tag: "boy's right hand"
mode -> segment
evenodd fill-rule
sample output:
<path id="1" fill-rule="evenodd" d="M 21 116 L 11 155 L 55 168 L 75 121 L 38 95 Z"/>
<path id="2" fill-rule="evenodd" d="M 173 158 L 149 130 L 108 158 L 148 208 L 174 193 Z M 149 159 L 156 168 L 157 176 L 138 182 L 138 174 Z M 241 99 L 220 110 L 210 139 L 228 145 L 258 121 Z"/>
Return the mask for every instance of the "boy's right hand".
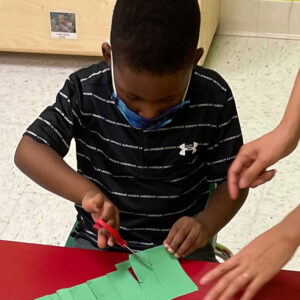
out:
<path id="1" fill-rule="evenodd" d="M 103 220 L 117 231 L 119 231 L 120 221 L 118 208 L 107 198 L 105 194 L 99 191 L 91 191 L 85 194 L 82 200 L 82 205 L 83 209 L 90 213 L 92 217 L 95 222 L 100 218 Z M 106 237 L 107 232 L 103 228 L 98 231 L 98 248 L 104 248 L 108 245 L 109 246 L 114 246 L 114 239 L 112 236 Z"/>

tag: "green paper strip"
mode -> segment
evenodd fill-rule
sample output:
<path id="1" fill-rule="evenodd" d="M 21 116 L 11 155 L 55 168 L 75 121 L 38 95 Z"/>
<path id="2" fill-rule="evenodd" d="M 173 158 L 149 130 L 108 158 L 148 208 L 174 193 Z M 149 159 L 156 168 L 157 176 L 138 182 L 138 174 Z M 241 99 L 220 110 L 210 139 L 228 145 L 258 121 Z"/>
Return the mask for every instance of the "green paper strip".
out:
<path id="1" fill-rule="evenodd" d="M 110 273 L 107 276 L 109 279 L 122 300 L 141 300 L 142 298 L 142 294 L 140 285 L 137 281 L 131 274 L 128 270 L 118 270 L 118 271 Z"/>
<path id="2" fill-rule="evenodd" d="M 123 262 L 122 262 L 115 265 L 115 266 L 117 269 L 118 270 L 128 270 L 131 266 L 130 261 L 128 260 Z"/>
<path id="3" fill-rule="evenodd" d="M 137 258 L 136 255 L 130 256 L 130 261 L 135 274 L 139 280 L 141 289 L 142 296 L 144 300 L 152 299 L 159 300 L 163 300 L 168 299 L 164 294 L 160 281 L 155 271 L 155 266 L 151 269 Z M 152 261 L 146 252 L 147 251 L 143 251 L 138 254 L 148 261 Z"/>
<path id="4" fill-rule="evenodd" d="M 143 292 L 143 299 L 172 299 L 198 290 L 198 288 L 184 271 L 177 259 L 176 259 L 162 246 L 152 248 L 139 253 L 139 255 L 143 255 L 144 258 L 151 262 L 153 270 L 150 269 L 132 255 L 129 258 L 133 269 L 141 284 Z"/>
<path id="5" fill-rule="evenodd" d="M 97 300 L 113 300 L 111 299 L 117 300 L 121 300 L 120 296 L 119 295 L 112 284 L 107 276 L 103 276 L 92 280 L 87 281 L 87 283 L 89 287 L 92 291 L 95 296 L 96 296 Z"/>
<path id="6" fill-rule="evenodd" d="M 60 298 L 62 300 L 73 300 L 72 294 L 71 293 L 69 289 L 62 289 L 60 290 L 59 290 L 56 292 Z"/>
<path id="7" fill-rule="evenodd" d="M 116 265 L 117 271 L 110 273 L 105 276 L 89 281 L 85 284 L 78 285 L 69 289 L 64 289 L 58 290 L 56 294 L 39 298 L 45 300 L 129 300 L 169 300 L 198 290 L 198 288 L 184 271 L 179 262 L 162 246 L 160 246 L 137 253 L 139 254 L 130 255 L 129 260 Z M 152 264 L 151 269 L 138 259 L 137 255 L 141 256 Z M 129 270 L 130 265 L 137 276 L 138 281 L 133 277 Z"/>
<path id="8" fill-rule="evenodd" d="M 97 300 L 97 299 L 92 291 L 88 285 L 87 283 L 79 285 L 73 287 L 69 289 L 74 300 Z"/>
<path id="9" fill-rule="evenodd" d="M 60 298 L 58 294 L 52 294 L 51 296 L 51 300 L 60 300 Z"/>

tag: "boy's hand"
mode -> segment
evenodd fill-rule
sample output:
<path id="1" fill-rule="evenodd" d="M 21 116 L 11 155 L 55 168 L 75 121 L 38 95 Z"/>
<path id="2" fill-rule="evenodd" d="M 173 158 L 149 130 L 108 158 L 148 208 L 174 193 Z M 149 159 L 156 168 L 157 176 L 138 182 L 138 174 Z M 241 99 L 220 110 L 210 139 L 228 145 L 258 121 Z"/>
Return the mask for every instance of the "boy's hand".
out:
<path id="1" fill-rule="evenodd" d="M 105 194 L 104 194 L 99 191 L 92 191 L 85 194 L 82 201 L 82 207 L 88 212 L 90 212 L 92 217 L 95 222 L 100 218 L 103 220 L 117 231 L 119 231 L 120 222 L 119 217 L 119 211 L 117 207 L 107 198 Z M 107 232 L 103 228 L 98 231 L 98 244 L 99 248 L 105 248 L 107 244 L 109 246 L 114 246 L 114 239 L 112 236 L 106 237 Z"/>
<path id="2" fill-rule="evenodd" d="M 164 245 L 170 253 L 174 254 L 175 258 L 184 257 L 194 252 L 198 248 L 204 247 L 207 243 L 209 239 L 209 235 L 206 229 L 198 220 L 193 217 L 188 217 L 186 216 L 179 219 L 172 227 L 165 241 L 164 240 Z"/>

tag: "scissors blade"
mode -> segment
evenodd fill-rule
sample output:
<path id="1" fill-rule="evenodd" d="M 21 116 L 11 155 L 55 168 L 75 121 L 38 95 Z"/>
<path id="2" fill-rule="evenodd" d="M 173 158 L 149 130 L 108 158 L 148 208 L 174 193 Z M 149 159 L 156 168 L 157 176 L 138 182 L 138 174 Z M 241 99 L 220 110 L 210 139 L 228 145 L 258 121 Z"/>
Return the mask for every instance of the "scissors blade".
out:
<path id="1" fill-rule="evenodd" d="M 135 254 L 135 257 L 141 262 L 149 268 L 153 269 L 152 268 L 152 264 L 150 262 L 139 255 L 139 252 L 134 250 L 127 246 L 125 247 L 133 254 Z"/>

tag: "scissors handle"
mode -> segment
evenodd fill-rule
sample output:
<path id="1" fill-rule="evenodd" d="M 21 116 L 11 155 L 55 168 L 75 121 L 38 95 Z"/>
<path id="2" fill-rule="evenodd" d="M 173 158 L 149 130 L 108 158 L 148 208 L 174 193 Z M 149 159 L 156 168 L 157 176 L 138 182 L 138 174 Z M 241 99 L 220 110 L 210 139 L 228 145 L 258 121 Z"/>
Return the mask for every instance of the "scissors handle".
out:
<path id="1" fill-rule="evenodd" d="M 123 239 L 117 231 L 100 218 L 100 219 L 97 220 L 93 227 L 94 229 L 99 230 L 100 228 L 104 228 L 107 232 L 115 238 L 115 242 L 119 245 L 124 248 L 127 246 L 127 242 Z"/>

